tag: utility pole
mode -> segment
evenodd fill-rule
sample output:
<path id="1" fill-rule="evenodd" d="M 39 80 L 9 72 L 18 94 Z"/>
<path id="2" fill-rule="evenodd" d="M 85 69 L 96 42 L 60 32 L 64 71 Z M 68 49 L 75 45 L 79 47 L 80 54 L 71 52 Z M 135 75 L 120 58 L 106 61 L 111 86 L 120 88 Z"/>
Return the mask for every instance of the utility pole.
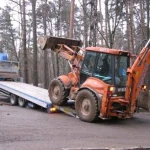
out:
<path id="1" fill-rule="evenodd" d="M 75 0 L 73 0 L 71 1 L 71 5 L 70 18 L 70 27 L 69 34 L 69 38 L 73 38 L 73 33 L 74 19 L 74 8 Z"/>

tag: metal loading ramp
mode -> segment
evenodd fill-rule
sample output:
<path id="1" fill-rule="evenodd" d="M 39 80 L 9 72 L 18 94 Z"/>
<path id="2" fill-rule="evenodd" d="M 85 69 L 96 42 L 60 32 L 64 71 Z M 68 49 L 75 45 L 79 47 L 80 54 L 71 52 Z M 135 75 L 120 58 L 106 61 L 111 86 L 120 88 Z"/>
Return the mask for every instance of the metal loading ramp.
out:
<path id="1" fill-rule="evenodd" d="M 13 94 L 23 98 L 29 101 L 30 102 L 31 102 L 45 108 L 51 107 L 49 106 L 52 104 L 50 100 L 49 99 L 48 95 L 48 91 L 45 89 L 31 85 L 25 83 L 15 82 L 6 82 L 0 81 L 0 91 L 10 93 L 8 94 Z"/>

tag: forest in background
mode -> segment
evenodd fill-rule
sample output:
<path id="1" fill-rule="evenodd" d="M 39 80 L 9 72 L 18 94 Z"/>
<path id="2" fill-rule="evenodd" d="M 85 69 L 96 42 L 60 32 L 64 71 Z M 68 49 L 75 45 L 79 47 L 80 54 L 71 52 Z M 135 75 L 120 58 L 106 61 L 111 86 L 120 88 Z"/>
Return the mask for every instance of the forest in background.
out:
<path id="1" fill-rule="evenodd" d="M 99 46 L 125 50 L 129 51 L 134 54 L 138 54 L 141 48 L 140 44 L 146 39 L 150 39 L 150 28 L 149 21 L 150 17 L 149 14 L 150 4 L 149 0 L 7 0 L 7 4 L 4 8 L 0 8 L 0 52 L 8 53 L 10 60 L 19 61 L 20 69 L 20 75 L 24 78 L 24 82 L 28 83 L 32 83 L 35 85 L 41 84 L 42 87 L 47 88 L 51 80 L 55 77 L 68 71 L 68 66 L 65 60 L 59 57 L 50 50 L 42 51 L 37 44 L 37 40 L 39 36 L 44 35 L 71 38 L 83 41 L 83 48 L 89 46 Z M 75 9 L 71 12 L 71 7 Z"/>

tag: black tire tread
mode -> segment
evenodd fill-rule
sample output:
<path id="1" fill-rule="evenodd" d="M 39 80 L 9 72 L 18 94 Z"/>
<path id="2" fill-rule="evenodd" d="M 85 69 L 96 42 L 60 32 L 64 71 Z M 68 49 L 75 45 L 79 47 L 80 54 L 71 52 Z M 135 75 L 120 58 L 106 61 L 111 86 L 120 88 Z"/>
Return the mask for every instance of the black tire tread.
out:
<path id="1" fill-rule="evenodd" d="M 55 83 L 59 82 L 60 87 L 62 90 L 62 95 L 59 101 L 60 102 L 55 103 L 52 98 L 50 98 L 53 103 L 60 106 L 65 104 L 67 100 L 66 96 L 67 97 L 69 93 L 69 90 L 68 89 L 66 90 L 64 85 L 60 79 L 55 79 L 53 80 L 52 80 L 49 86 L 49 89 L 51 85 L 53 82 L 57 82 Z M 49 98 L 50 96 L 50 89 L 49 91 Z"/>
<path id="2" fill-rule="evenodd" d="M 86 120 L 82 118 L 79 118 L 83 121 L 90 122 L 95 122 L 98 118 L 99 114 L 98 105 L 98 101 L 96 95 L 91 91 L 87 89 L 84 89 L 80 91 L 79 92 L 83 91 L 82 92 L 86 91 L 87 93 L 93 97 L 94 104 L 96 109 L 95 110 L 93 117 L 88 120 Z M 78 92 L 78 94 L 79 94 L 79 93 Z M 78 95 L 77 96 L 78 98 Z"/>

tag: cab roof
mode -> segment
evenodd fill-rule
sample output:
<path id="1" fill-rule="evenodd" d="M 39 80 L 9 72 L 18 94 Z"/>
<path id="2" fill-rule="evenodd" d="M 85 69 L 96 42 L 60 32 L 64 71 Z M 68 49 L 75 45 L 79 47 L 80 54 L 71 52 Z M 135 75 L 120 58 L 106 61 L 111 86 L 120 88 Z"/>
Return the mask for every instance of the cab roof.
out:
<path id="1" fill-rule="evenodd" d="M 127 51 L 117 49 L 113 49 L 101 47 L 88 47 L 87 46 L 86 51 L 90 51 L 99 52 L 106 53 L 114 55 L 124 55 L 131 56 L 131 53 Z"/>

